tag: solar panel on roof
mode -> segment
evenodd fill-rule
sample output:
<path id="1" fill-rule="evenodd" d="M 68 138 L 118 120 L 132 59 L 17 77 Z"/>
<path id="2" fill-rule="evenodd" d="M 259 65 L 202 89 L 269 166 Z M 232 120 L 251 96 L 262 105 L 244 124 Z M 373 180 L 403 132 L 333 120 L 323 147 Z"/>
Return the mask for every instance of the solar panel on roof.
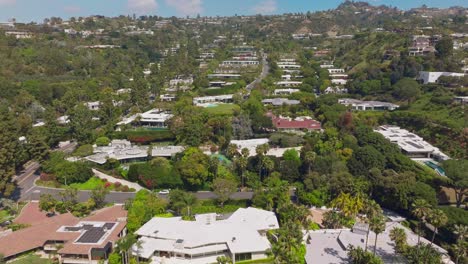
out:
<path id="1" fill-rule="evenodd" d="M 114 227 L 115 223 L 105 223 L 103 227 L 108 230 L 112 229 Z"/>
<path id="2" fill-rule="evenodd" d="M 79 243 L 96 243 L 104 236 L 106 232 L 102 228 L 96 227 L 94 227 L 84 232 L 82 236 L 76 241 Z"/>

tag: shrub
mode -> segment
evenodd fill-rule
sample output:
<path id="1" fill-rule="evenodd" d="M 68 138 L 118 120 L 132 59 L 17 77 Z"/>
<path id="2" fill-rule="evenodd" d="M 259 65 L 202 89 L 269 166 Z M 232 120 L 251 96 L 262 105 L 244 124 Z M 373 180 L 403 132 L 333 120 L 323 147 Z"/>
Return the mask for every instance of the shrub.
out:
<path id="1" fill-rule="evenodd" d="M 89 144 L 85 144 L 87 145 L 83 145 L 77 148 L 74 153 L 75 156 L 82 157 L 88 156 L 93 154 L 93 146 Z"/>
<path id="2" fill-rule="evenodd" d="M 111 142 L 111 140 L 107 137 L 100 137 L 96 139 L 96 145 L 99 146 L 108 146 Z"/>
<path id="3" fill-rule="evenodd" d="M 40 180 L 43 181 L 55 181 L 56 179 L 56 177 L 54 175 L 50 174 L 49 174 L 42 172 L 40 175 Z"/>
<path id="4" fill-rule="evenodd" d="M 129 187 L 125 185 L 126 186 L 122 186 L 121 191 L 124 192 L 129 192 Z"/>
<path id="5" fill-rule="evenodd" d="M 115 182 L 114 185 L 115 188 L 118 188 L 122 186 L 123 185 L 119 182 Z"/>
<path id="6" fill-rule="evenodd" d="M 108 188 L 112 186 L 112 183 L 108 182 L 106 182 L 104 186 L 106 188 Z"/>

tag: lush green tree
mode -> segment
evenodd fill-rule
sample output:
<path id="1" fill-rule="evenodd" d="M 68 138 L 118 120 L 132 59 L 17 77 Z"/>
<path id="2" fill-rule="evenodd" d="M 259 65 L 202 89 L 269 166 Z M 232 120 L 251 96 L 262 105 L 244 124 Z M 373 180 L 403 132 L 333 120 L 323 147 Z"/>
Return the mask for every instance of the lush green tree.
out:
<path id="1" fill-rule="evenodd" d="M 433 209 L 430 213 L 428 219 L 427 218 L 428 223 L 434 227 L 433 234 L 431 241 L 431 245 L 433 244 L 435 237 L 435 236 L 439 229 L 440 228 L 446 225 L 448 221 L 448 219 L 444 212 L 442 210 L 438 209 Z"/>
<path id="2" fill-rule="evenodd" d="M 94 201 L 95 207 L 99 209 L 105 206 L 105 200 L 106 196 L 109 192 L 109 190 L 108 189 L 101 186 L 94 189 L 91 192 L 91 199 Z"/>
<path id="3" fill-rule="evenodd" d="M 406 251 L 408 245 L 407 244 L 407 236 L 405 231 L 403 228 L 395 227 L 390 231 L 390 235 L 389 235 L 391 239 L 395 244 L 395 251 L 400 254 Z"/>
<path id="4" fill-rule="evenodd" d="M 417 199 L 412 205 L 412 214 L 419 220 L 419 224 L 417 232 L 418 234 L 418 245 L 420 244 L 420 240 L 422 228 L 422 224 L 427 221 L 428 218 L 431 213 L 432 209 L 431 210 L 431 205 L 426 201 L 422 199 Z"/>
<path id="5" fill-rule="evenodd" d="M 55 211 L 55 207 L 57 203 L 57 200 L 50 194 L 41 194 L 40 196 L 39 203 L 39 207 L 41 211 L 44 211 L 52 213 Z"/>
<path id="6" fill-rule="evenodd" d="M 453 55 L 453 42 L 451 38 L 449 37 L 445 37 L 441 39 L 436 43 L 435 47 L 437 51 L 437 56 L 441 58 L 446 59 Z"/>
<path id="7" fill-rule="evenodd" d="M 232 179 L 217 177 L 213 182 L 212 187 L 214 192 L 217 196 L 217 200 L 219 201 L 221 206 L 223 207 L 225 202 L 229 200 L 231 195 L 236 192 L 237 188 L 237 183 L 233 180 Z"/>
<path id="8" fill-rule="evenodd" d="M 350 246 L 347 251 L 348 251 L 348 256 L 351 260 L 351 264 L 382 264 L 384 263 L 380 258 L 375 256 L 375 253 L 373 256 L 371 253 L 364 250 L 360 247 L 356 247 Z"/>
<path id="9" fill-rule="evenodd" d="M 93 131 L 94 125 L 92 119 L 93 116 L 90 110 L 83 104 L 77 104 L 74 108 L 70 110 L 69 116 L 70 122 L 70 130 L 72 137 L 80 142 L 87 143 L 92 142 L 93 138 Z"/>
<path id="10" fill-rule="evenodd" d="M 442 165 L 449 180 L 447 183 L 448 187 L 454 190 L 456 195 L 456 204 L 459 209 L 466 198 L 468 191 L 468 160 L 456 160 L 452 159 L 445 161 Z"/>
<path id="11" fill-rule="evenodd" d="M 191 217 L 191 208 L 196 205 L 198 201 L 195 195 L 191 193 L 180 190 L 174 190 L 170 192 L 169 197 L 169 207 L 181 214 L 183 209 L 186 209 L 187 215 L 187 216 Z"/>
<path id="12" fill-rule="evenodd" d="M 376 253 L 378 236 L 378 235 L 384 232 L 386 227 L 385 216 L 384 218 L 383 214 L 377 214 L 371 218 L 369 223 L 369 227 L 375 234 L 375 239 L 373 253 L 375 257 Z"/>
<path id="13" fill-rule="evenodd" d="M 15 174 L 16 160 L 16 154 L 19 147 L 18 136 L 15 132 L 15 127 L 13 119 L 10 112 L 2 106 L 0 109 L 0 144 L 1 148 L 0 155 L 0 196 L 7 197 L 12 193 L 14 189 L 14 184 L 10 181 Z"/>
<path id="14" fill-rule="evenodd" d="M 96 145 L 99 146 L 108 146 L 111 142 L 111 140 L 107 137 L 100 137 L 96 139 Z"/>
<path id="15" fill-rule="evenodd" d="M 177 162 L 175 166 L 178 172 L 181 176 L 183 181 L 191 188 L 197 188 L 205 183 L 207 179 L 209 174 L 208 169 L 208 158 L 200 149 L 196 148 L 189 148 L 184 151 L 182 158 Z"/>
<path id="16" fill-rule="evenodd" d="M 406 100 L 409 104 L 413 101 L 420 96 L 421 92 L 420 84 L 413 79 L 409 78 L 404 78 L 396 83 L 393 88 L 394 90 L 394 94 L 398 99 L 402 100 Z"/>

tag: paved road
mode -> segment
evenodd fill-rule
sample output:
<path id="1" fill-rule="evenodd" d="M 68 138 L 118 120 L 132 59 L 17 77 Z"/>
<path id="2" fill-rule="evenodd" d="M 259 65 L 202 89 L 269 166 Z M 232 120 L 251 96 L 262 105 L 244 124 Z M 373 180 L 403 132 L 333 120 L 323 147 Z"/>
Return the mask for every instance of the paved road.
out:
<path id="1" fill-rule="evenodd" d="M 261 73 L 253 82 L 246 86 L 246 90 L 247 88 L 249 95 L 250 93 L 250 91 L 254 88 L 256 84 L 260 83 L 263 79 L 265 79 L 268 74 L 270 70 L 270 67 L 267 60 L 268 55 L 267 54 L 262 52 L 262 71 Z"/>
<path id="2" fill-rule="evenodd" d="M 31 200 L 38 200 L 41 194 L 50 194 L 54 196 L 58 199 L 60 198 L 59 193 L 64 189 L 51 188 L 37 186 L 25 193 L 21 196 L 20 201 Z M 120 203 L 122 204 L 129 199 L 133 199 L 136 193 L 110 192 L 106 197 L 106 202 L 111 203 Z M 230 197 L 235 200 L 243 199 L 252 199 L 253 195 L 253 192 L 236 192 Z M 213 192 L 196 192 L 195 195 L 199 200 L 213 199 L 217 197 Z M 84 202 L 88 200 L 91 196 L 91 191 L 78 191 L 78 199 L 80 202 Z M 158 196 L 164 199 L 168 199 L 168 195 L 160 195 Z"/>
<path id="3" fill-rule="evenodd" d="M 12 199 L 18 200 L 19 198 L 24 196 L 31 191 L 34 187 L 34 183 L 38 176 L 36 173 L 40 166 L 39 163 L 35 162 L 29 162 L 23 166 L 26 168 L 18 175 L 13 178 L 13 181 L 15 181 L 18 187 L 13 193 L 12 195 Z"/>

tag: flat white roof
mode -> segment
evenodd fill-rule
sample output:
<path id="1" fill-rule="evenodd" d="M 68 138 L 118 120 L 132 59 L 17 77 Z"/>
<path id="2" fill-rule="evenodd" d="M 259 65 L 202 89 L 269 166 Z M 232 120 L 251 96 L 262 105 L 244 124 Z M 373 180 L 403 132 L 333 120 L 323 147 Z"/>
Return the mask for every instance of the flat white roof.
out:
<path id="1" fill-rule="evenodd" d="M 241 208 L 236 211 L 227 220 L 214 220 L 212 214 L 200 215 L 196 217 L 196 221 L 184 221 L 181 217 L 165 218 L 156 217 L 152 219 L 135 232 L 139 236 L 143 236 L 142 252 L 149 258 L 154 251 L 183 252 L 189 254 L 201 254 L 219 250 L 220 251 L 228 249 L 233 253 L 264 252 L 270 248 L 270 244 L 266 236 L 261 235 L 259 231 L 264 230 L 277 229 L 279 226 L 275 213 L 250 207 L 245 209 Z"/>

